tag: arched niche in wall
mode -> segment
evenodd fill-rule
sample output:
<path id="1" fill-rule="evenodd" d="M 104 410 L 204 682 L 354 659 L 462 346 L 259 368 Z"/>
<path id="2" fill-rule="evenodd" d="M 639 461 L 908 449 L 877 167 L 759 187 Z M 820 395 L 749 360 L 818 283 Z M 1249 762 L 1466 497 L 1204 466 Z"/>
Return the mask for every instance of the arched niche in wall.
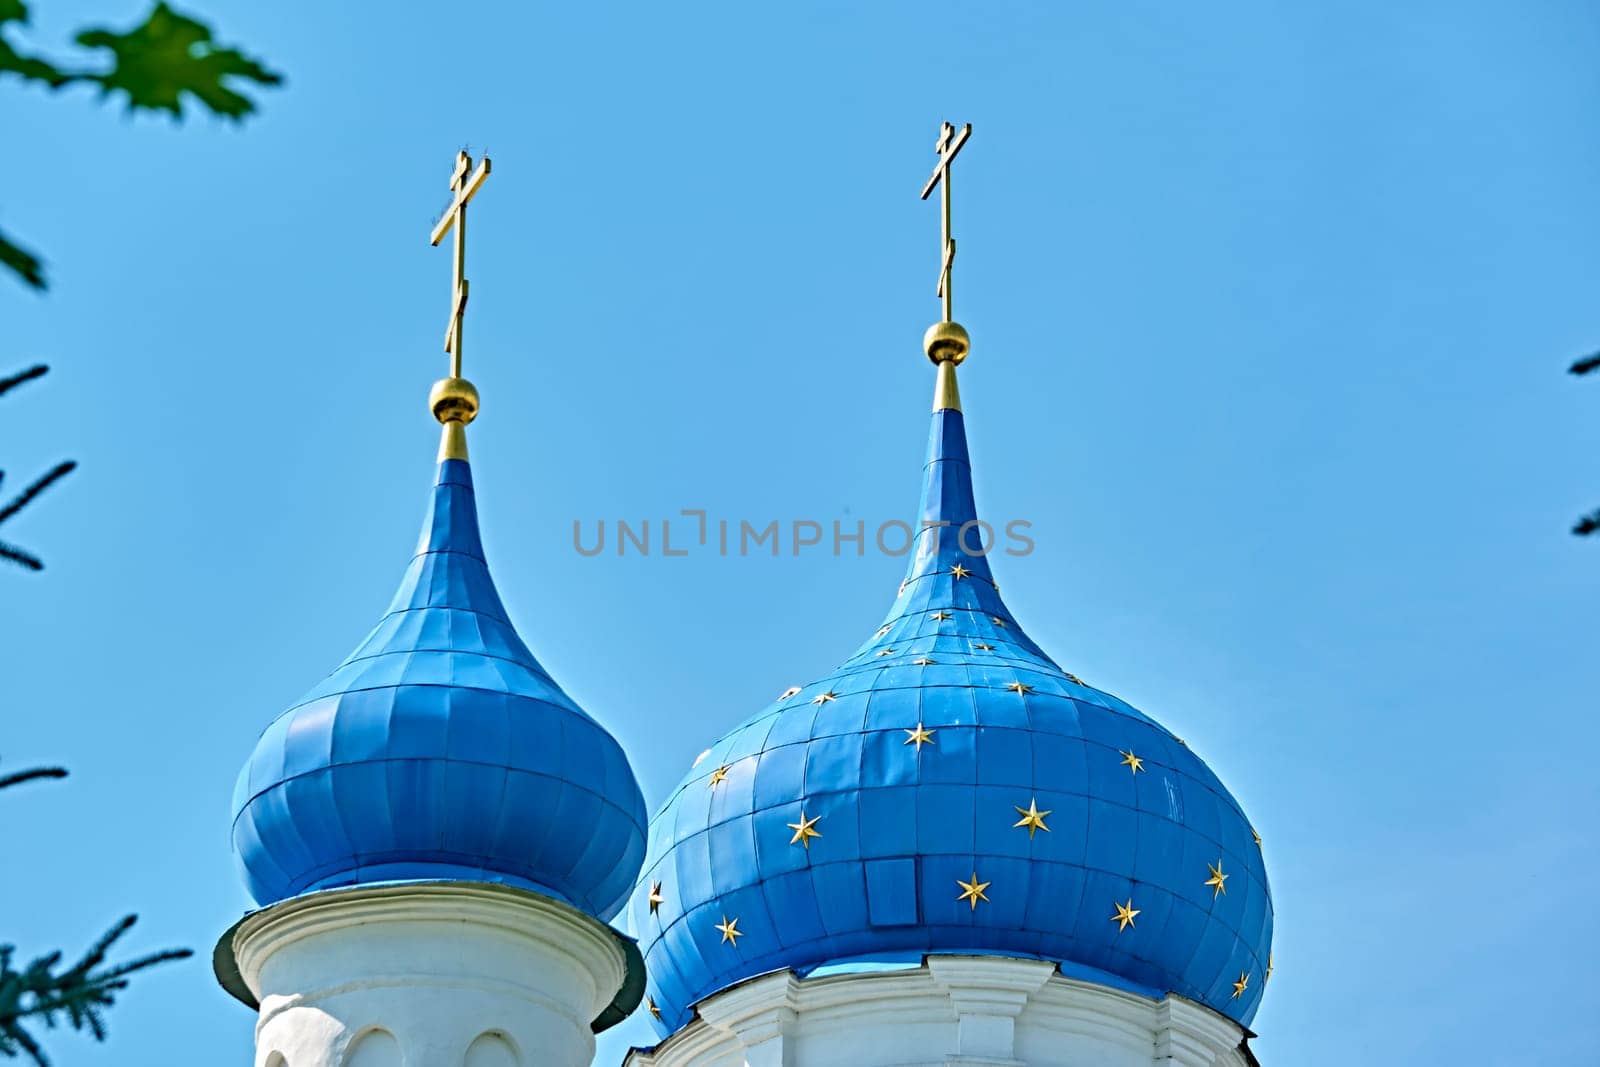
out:
<path id="1" fill-rule="evenodd" d="M 464 1060 L 464 1067 L 521 1067 L 521 1059 L 509 1038 L 500 1032 L 491 1031 L 478 1036 L 469 1047 Z"/>
<path id="2" fill-rule="evenodd" d="M 350 1045 L 343 1060 L 343 1067 L 404 1067 L 400 1046 L 391 1033 L 381 1029 L 369 1029 L 358 1035 Z"/>
<path id="3" fill-rule="evenodd" d="M 264 1067 L 288 1067 L 287 1060 L 283 1053 L 276 1051 L 271 1051 L 264 1062 Z"/>

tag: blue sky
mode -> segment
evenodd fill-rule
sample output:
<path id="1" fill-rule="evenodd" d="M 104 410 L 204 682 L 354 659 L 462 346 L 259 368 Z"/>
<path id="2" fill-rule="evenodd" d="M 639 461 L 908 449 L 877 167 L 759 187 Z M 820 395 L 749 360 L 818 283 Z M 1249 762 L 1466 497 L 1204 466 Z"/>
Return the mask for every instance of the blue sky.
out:
<path id="1" fill-rule="evenodd" d="M 937 212 L 916 199 L 940 118 L 976 125 L 958 168 L 959 314 L 976 341 L 961 378 L 983 513 L 1033 522 L 1036 552 L 996 563 L 1011 608 L 1064 667 L 1144 708 L 1188 740 L 1228 783 L 1262 833 L 1277 904 L 1276 973 L 1255 1025 L 1267 1064 L 1578 1062 L 1600 1038 L 1596 919 L 1595 628 L 1600 549 L 1565 532 L 1600 496 L 1600 392 L 1562 370 L 1600 342 L 1600 13 L 1587 3 L 947 3 L 346 5 L 207 1 L 194 9 L 289 75 L 246 126 L 127 117 L 89 98 L 6 88 L 0 226 L 49 255 L 55 288 L 46 298 L 0 283 L 6 367 L 48 360 L 53 376 L 7 399 L 0 440 L 8 488 L 69 455 L 83 468 L 5 531 L 49 562 L 44 575 L 0 570 L 0 753 L 7 767 L 61 761 L 74 777 L 6 795 L 0 935 L 27 950 L 84 944 L 126 909 L 143 915 L 128 950 L 190 944 L 200 957 L 141 977 L 113 1014 L 110 1044 L 52 1036 L 61 1064 L 247 1063 L 253 1017 L 214 986 L 205 956 L 246 904 L 227 845 L 232 778 L 262 727 L 338 662 L 380 615 L 415 542 L 437 437 L 423 398 L 443 369 L 449 259 L 425 240 L 458 146 L 490 149 L 496 170 L 473 210 L 466 368 L 485 396 L 471 439 L 486 541 L 501 590 L 525 638 L 566 688 L 624 742 L 652 806 L 711 741 L 785 687 L 823 674 L 868 634 L 893 596 L 901 559 L 579 557 L 572 520 L 665 518 L 686 507 L 753 521 L 909 518 L 915 506 L 932 375 L 918 341 L 936 314 Z M 83 21 L 132 22 L 140 2 L 41 3 L 33 39 L 56 45 Z M 645 1033 L 637 1019 L 602 1039 L 601 1064 Z"/>

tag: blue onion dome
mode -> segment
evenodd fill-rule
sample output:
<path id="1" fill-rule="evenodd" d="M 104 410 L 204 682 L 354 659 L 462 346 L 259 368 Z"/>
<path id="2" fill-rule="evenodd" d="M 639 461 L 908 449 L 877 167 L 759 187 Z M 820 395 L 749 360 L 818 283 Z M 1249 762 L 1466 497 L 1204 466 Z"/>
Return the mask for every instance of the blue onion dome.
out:
<path id="1" fill-rule="evenodd" d="M 1003 601 L 983 549 L 989 538 L 977 522 L 967 441 L 955 378 L 956 358 L 939 360 L 939 381 L 924 473 L 921 527 L 904 581 L 882 626 L 832 674 L 787 692 L 709 748 L 654 817 L 645 869 L 631 905 L 632 927 L 644 946 L 651 1001 L 663 1034 L 684 1025 L 700 999 L 763 971 L 915 963 L 928 953 L 976 953 L 1055 960 L 1066 975 L 1154 996 L 1177 993 L 1243 1024 L 1254 1017 L 1269 968 L 1273 911 L 1259 841 L 1237 802 L 1190 747 L 1140 711 L 1066 671 L 1030 639 Z"/>
<path id="2" fill-rule="evenodd" d="M 418 547 L 385 616 L 340 666 L 265 730 L 238 778 L 234 799 L 233 844 L 250 893 L 263 906 L 305 892 L 341 886 L 412 880 L 467 880 L 503 883 L 547 894 L 604 921 L 619 912 L 638 874 L 645 850 L 645 806 L 620 744 L 562 690 L 515 632 L 490 575 L 481 541 L 463 424 L 477 408 L 474 391 L 470 413 L 445 422 L 445 440 Z"/>

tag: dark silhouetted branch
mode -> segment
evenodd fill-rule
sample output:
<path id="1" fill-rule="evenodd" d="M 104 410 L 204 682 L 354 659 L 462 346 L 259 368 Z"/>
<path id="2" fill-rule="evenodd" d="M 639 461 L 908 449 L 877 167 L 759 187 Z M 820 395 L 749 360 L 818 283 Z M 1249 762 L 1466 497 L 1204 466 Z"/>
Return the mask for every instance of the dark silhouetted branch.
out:
<path id="1" fill-rule="evenodd" d="M 50 370 L 47 365 L 39 364 L 5 378 L 0 378 L 0 396 L 14 388 L 24 383 L 44 376 Z"/>
<path id="2" fill-rule="evenodd" d="M 28 781 L 46 779 L 59 779 L 67 777 L 67 770 L 57 767 L 33 768 L 33 769 L 0 776 L 0 789 L 20 784 Z"/>
<path id="3" fill-rule="evenodd" d="M 49 486 L 76 468 L 76 461 L 64 461 L 32 483 L 10 503 L 0 508 L 0 523 L 6 521 L 24 508 Z"/>

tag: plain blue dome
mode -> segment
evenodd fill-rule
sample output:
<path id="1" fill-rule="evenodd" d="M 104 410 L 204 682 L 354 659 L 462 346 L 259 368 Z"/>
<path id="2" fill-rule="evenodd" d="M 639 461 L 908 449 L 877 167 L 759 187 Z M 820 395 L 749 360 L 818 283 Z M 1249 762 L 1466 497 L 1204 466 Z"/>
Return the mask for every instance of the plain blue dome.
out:
<path id="1" fill-rule="evenodd" d="M 514 631 L 490 577 L 480 540 L 469 464 L 453 458 L 440 463 L 420 544 L 388 612 L 356 650 L 322 683 L 267 728 L 239 776 L 234 797 L 233 843 L 250 892 L 262 906 L 312 890 L 375 882 L 452 879 L 506 883 L 544 893 L 605 921 L 618 912 L 637 876 L 645 849 L 645 805 L 621 746 L 555 683 Z"/>
<path id="2" fill-rule="evenodd" d="M 650 853 L 632 903 L 631 922 L 645 952 L 651 996 L 663 1034 L 684 1025 L 698 1001 L 749 976 L 787 967 L 803 974 L 829 964 L 914 961 L 929 953 L 999 954 L 1056 960 L 1066 974 L 1155 996 L 1173 991 L 1246 1024 L 1255 1014 L 1268 968 L 1273 912 L 1259 842 L 1235 800 L 1195 752 L 1143 713 L 1065 672 L 1028 638 L 1000 598 L 987 559 L 961 550 L 961 529 L 975 517 L 963 416 L 958 409 L 934 412 L 918 548 L 886 624 L 833 674 L 791 692 L 717 742 L 690 772 L 652 821 Z M 1033 806 L 1047 814 L 1043 832 L 1014 825 Z M 987 883 L 975 909 L 958 883 Z M 808 848 L 794 842 L 795 827 L 814 819 Z M 1136 915 L 1126 928 L 1112 916 L 1130 902 Z M 1214 868 L 1226 875 L 1223 893 L 1207 885 Z M 920 724 L 932 737 L 920 746 L 912 733 Z M 738 932 L 731 944 L 722 927 L 731 918 Z M 976 550 L 981 530 L 973 528 L 966 543 Z"/>

